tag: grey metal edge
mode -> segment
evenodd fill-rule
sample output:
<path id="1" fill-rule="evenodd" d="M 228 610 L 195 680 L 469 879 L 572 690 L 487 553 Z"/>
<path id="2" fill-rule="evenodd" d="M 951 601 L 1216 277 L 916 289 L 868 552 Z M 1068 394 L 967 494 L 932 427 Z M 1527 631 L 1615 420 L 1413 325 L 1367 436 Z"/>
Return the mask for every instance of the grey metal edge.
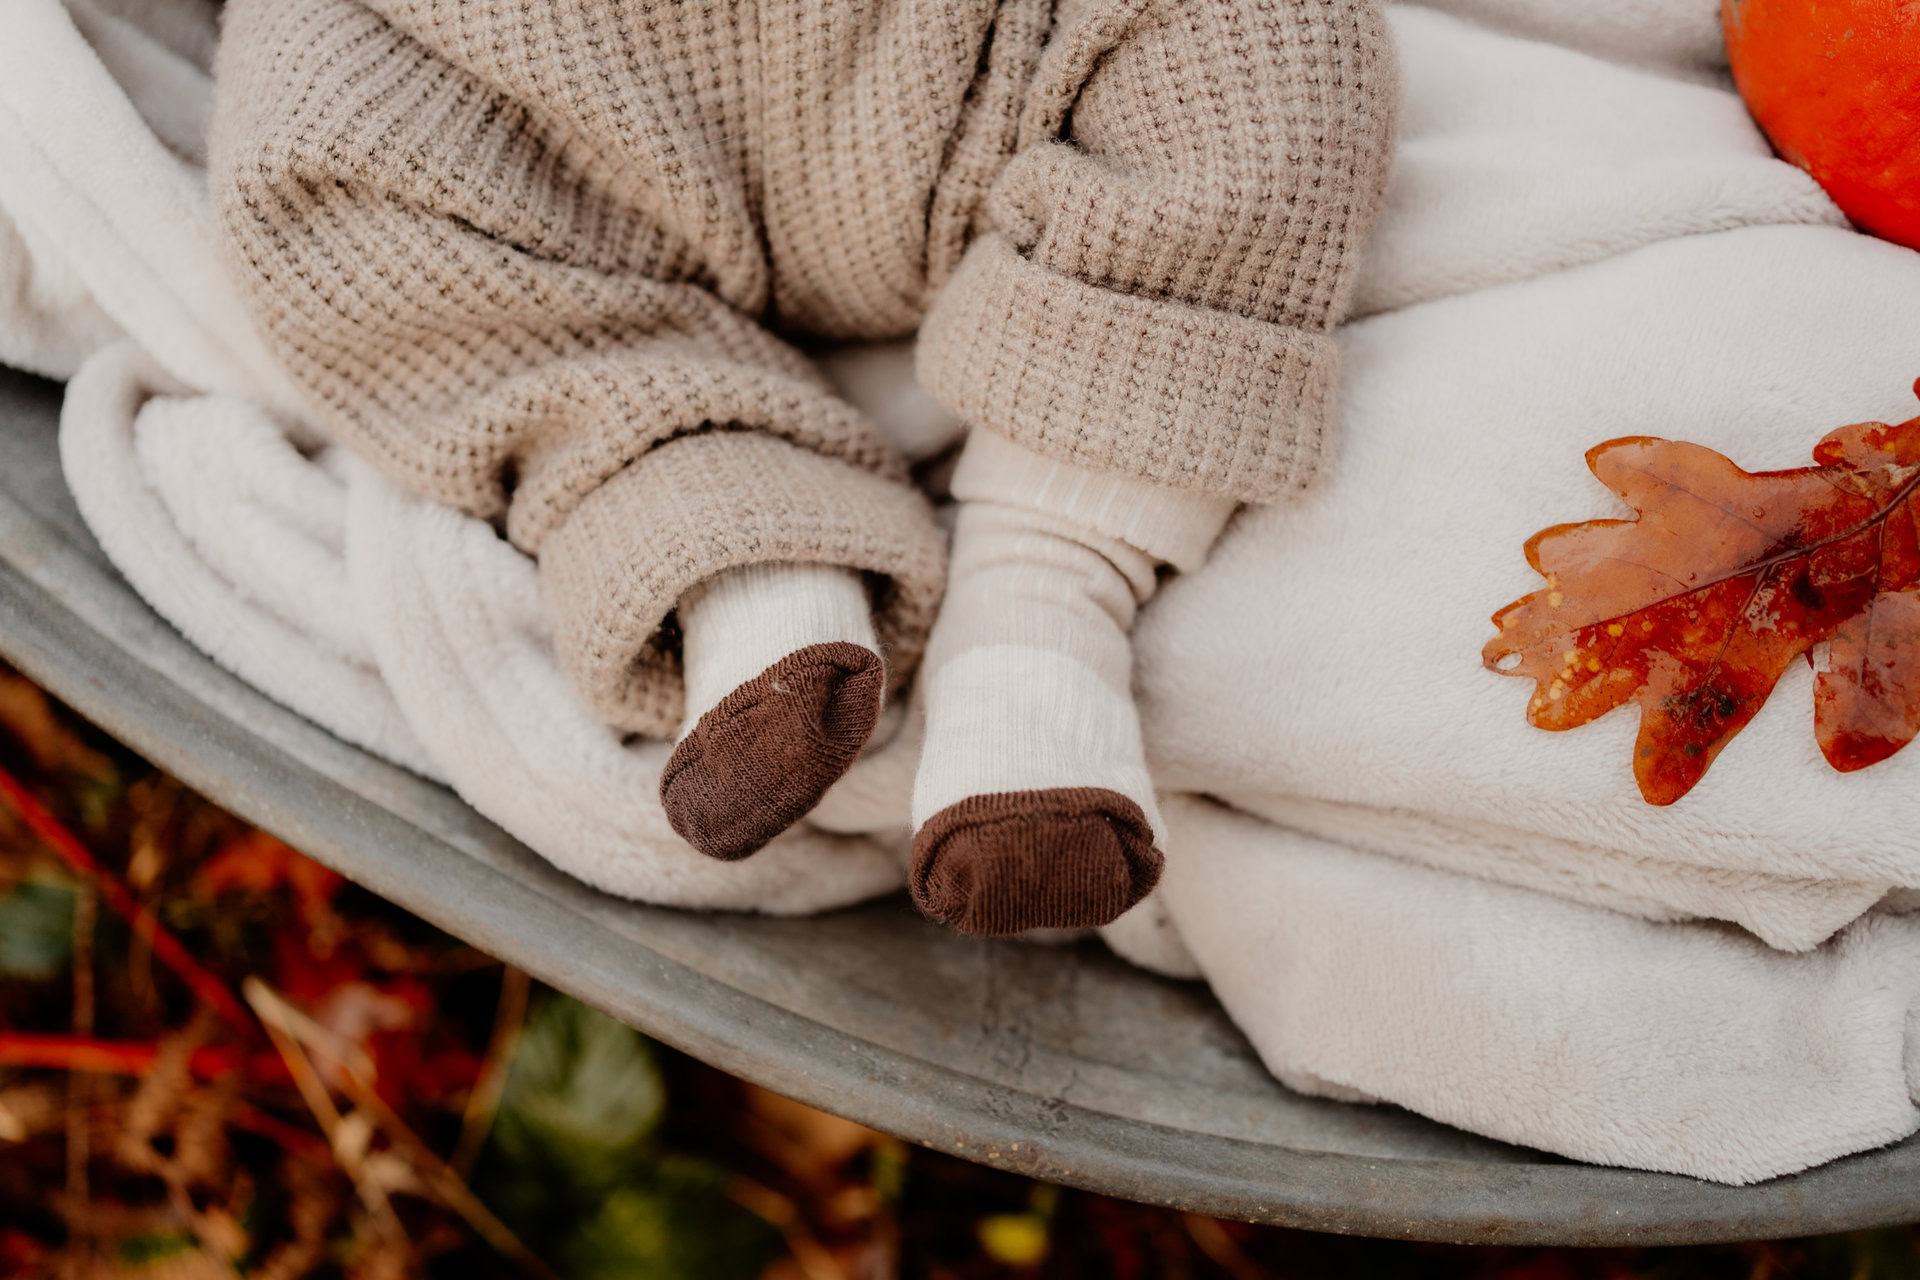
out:
<path id="1" fill-rule="evenodd" d="M 1294 1096 L 1273 1083 L 1205 991 L 1133 970 L 1094 947 L 1050 948 L 961 940 L 921 920 L 897 900 L 800 921 L 668 911 L 610 899 L 561 874 L 442 790 L 343 744 L 222 672 L 137 601 L 88 538 L 60 481 L 52 442 L 58 387 L 0 369 L 0 654 L 121 741 L 213 799 L 433 923 L 695 1056 L 774 1090 L 941 1151 L 1097 1192 L 1235 1218 L 1334 1232 L 1476 1243 L 1669 1244 L 1784 1236 L 1885 1225 L 1920 1216 L 1920 1138 L 1746 1189 L 1575 1163 L 1474 1138 L 1393 1108 L 1352 1106 Z"/>

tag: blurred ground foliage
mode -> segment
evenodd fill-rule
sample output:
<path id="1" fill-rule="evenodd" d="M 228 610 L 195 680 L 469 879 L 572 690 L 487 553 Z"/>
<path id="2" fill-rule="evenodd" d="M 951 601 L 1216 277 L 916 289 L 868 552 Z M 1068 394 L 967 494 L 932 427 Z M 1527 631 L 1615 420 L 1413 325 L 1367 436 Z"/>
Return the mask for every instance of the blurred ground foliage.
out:
<path id="1" fill-rule="evenodd" d="M 1920 1275 L 1920 1238 L 1909 1229 L 1716 1248 L 1584 1251 L 1447 1247 L 1347 1239 L 1225 1222 L 1048 1186 L 930 1153 L 751 1086 L 654 1043 L 409 916 L 201 799 L 58 707 L 18 674 L 0 666 L 0 1276 L 153 1280 L 557 1276 L 570 1280 L 957 1280 L 1025 1276 L 1118 1280 L 1338 1276 L 1584 1280 L 1589 1277 L 1882 1280 Z"/>

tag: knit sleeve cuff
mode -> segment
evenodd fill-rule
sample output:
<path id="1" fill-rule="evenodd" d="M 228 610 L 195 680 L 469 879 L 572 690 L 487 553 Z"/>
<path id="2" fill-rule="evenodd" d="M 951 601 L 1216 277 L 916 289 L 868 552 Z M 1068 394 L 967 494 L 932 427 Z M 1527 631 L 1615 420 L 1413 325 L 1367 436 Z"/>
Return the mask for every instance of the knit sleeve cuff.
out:
<path id="1" fill-rule="evenodd" d="M 667 738 L 679 728 L 685 705 L 677 638 L 662 628 L 683 592 L 723 570 L 751 563 L 819 563 L 861 571 L 873 586 L 876 628 L 892 689 L 903 686 L 917 665 L 944 587 L 945 540 L 924 497 L 907 485 L 758 432 L 710 431 L 661 444 L 588 495 L 542 545 L 539 558 L 559 660 L 596 714 L 616 729 Z"/>
<path id="2" fill-rule="evenodd" d="M 1271 501 L 1312 481 L 1327 450 L 1339 351 L 1330 335 L 1167 300 L 1120 293 L 1045 268 L 1024 258 L 1002 234 L 981 236 L 938 297 L 921 331 L 917 371 L 926 388 L 958 416 L 1043 454 L 1095 471 L 1118 472 L 1180 489 L 1200 490 L 1243 501 Z"/>

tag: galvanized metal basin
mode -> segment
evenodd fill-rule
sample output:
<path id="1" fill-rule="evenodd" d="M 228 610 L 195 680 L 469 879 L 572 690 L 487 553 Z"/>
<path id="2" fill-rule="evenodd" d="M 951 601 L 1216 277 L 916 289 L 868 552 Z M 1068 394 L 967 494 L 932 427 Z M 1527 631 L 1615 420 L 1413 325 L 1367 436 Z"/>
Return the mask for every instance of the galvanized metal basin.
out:
<path id="1" fill-rule="evenodd" d="M 0 369 L 0 655 L 159 766 L 346 875 L 474 944 L 696 1056 L 777 1091 L 946 1152 L 1083 1188 L 1225 1216 L 1315 1229 L 1447 1241 L 1586 1244 L 1686 1243 L 1804 1234 L 1920 1219 L 1920 1139 L 1748 1189 L 1577 1164 L 1475 1138 L 1394 1108 L 1353 1106 L 1298 1097 L 1275 1084 L 1202 986 L 1168 982 L 1129 967 L 1095 946 L 1064 949 L 965 940 L 922 921 L 900 900 L 798 921 L 678 912 L 613 899 L 564 876 L 441 788 L 347 746 L 221 671 L 152 613 L 113 571 L 81 523 L 61 478 L 54 443 L 59 387 Z"/>

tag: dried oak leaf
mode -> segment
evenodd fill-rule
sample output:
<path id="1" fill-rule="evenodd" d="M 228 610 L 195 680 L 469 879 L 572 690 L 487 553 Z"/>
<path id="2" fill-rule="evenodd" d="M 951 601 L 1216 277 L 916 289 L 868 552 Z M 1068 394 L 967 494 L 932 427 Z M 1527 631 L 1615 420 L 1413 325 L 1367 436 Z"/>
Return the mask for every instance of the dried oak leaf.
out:
<path id="1" fill-rule="evenodd" d="M 1866 423 L 1837 428 L 1814 447 L 1815 467 L 1751 474 L 1704 446 L 1644 437 L 1611 440 L 1586 454 L 1592 473 L 1639 514 L 1634 520 L 1595 520 L 1543 529 L 1526 544 L 1527 558 L 1547 584 L 1494 614 L 1498 634 L 1482 650 L 1488 668 L 1537 682 L 1527 713 L 1530 724 L 1548 730 L 1574 729 L 1634 699 L 1643 709 L 1633 769 L 1646 802 L 1670 805 L 1697 784 L 1720 751 L 1756 714 L 1791 661 L 1826 640 L 1830 656 L 1815 685 L 1815 738 L 1830 765 L 1846 773 L 1892 756 L 1920 731 L 1920 540 L 1913 500 L 1920 483 L 1920 417 L 1898 425 Z"/>

